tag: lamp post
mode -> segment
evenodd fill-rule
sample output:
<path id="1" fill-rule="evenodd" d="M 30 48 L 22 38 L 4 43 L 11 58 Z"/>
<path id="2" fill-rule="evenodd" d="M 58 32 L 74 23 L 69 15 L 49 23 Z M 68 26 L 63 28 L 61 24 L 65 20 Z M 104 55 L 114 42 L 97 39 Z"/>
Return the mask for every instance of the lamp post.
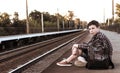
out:
<path id="1" fill-rule="evenodd" d="M 29 33 L 29 26 L 28 13 L 28 1 L 26 0 L 26 31 L 28 35 Z"/>

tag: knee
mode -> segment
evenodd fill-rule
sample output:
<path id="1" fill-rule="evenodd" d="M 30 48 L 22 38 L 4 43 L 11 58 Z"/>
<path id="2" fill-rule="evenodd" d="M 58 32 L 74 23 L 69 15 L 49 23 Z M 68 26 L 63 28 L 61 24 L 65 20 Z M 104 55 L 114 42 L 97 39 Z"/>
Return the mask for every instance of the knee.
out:
<path id="1" fill-rule="evenodd" d="M 77 48 L 72 48 L 72 53 L 75 54 L 79 51 L 78 50 Z"/>
<path id="2" fill-rule="evenodd" d="M 77 54 L 72 54 L 73 57 L 77 57 L 79 55 Z"/>
<path id="3" fill-rule="evenodd" d="M 71 47 L 74 48 L 78 48 L 78 44 L 75 44 Z"/>

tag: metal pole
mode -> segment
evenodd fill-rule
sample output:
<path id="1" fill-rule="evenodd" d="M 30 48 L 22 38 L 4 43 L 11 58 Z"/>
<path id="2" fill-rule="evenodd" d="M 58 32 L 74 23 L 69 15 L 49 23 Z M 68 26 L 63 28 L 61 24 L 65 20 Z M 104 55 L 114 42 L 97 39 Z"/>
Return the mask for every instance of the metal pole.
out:
<path id="1" fill-rule="evenodd" d="M 60 28 L 59 23 L 59 10 L 57 8 L 57 24 L 58 30 L 59 32 L 59 26 Z"/>
<path id="2" fill-rule="evenodd" d="M 64 19 L 63 21 L 63 31 L 64 29 Z"/>
<path id="3" fill-rule="evenodd" d="M 105 9 L 104 7 L 103 14 L 103 23 L 105 23 Z"/>
<path id="4" fill-rule="evenodd" d="M 44 28 L 43 19 L 43 13 L 41 13 L 41 18 L 42 30 L 42 34 L 44 32 Z"/>
<path id="5" fill-rule="evenodd" d="M 57 16 L 57 22 L 58 32 L 59 30 L 59 16 Z"/>
<path id="6" fill-rule="evenodd" d="M 108 27 L 110 23 L 109 21 L 110 21 L 108 18 Z"/>
<path id="7" fill-rule="evenodd" d="M 28 1 L 26 0 L 26 31 L 28 35 L 29 33 L 29 26 L 28 13 Z"/>
<path id="8" fill-rule="evenodd" d="M 114 0 L 112 0 L 112 23 L 114 23 Z"/>

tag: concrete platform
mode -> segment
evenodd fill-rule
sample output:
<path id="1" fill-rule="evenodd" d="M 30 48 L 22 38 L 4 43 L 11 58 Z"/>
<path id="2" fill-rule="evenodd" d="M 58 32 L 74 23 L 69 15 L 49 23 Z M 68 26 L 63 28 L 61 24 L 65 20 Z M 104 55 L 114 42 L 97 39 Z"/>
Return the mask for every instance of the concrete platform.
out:
<path id="1" fill-rule="evenodd" d="M 120 34 L 117 34 L 117 33 L 104 30 L 101 30 L 101 32 L 103 32 L 110 40 L 113 46 L 113 51 L 114 49 L 113 54 L 113 62 L 115 65 L 115 69 L 101 70 L 89 70 L 83 67 L 77 67 L 73 65 L 74 66 L 68 67 L 60 67 L 56 65 L 56 61 L 57 62 L 61 60 L 63 59 L 61 58 L 66 58 L 67 57 L 71 54 L 71 50 L 63 54 L 59 59 L 54 62 L 52 62 L 54 63 L 50 65 L 47 69 L 42 72 L 43 73 L 120 73 Z M 84 41 L 88 41 L 90 38 L 89 34 L 85 39 L 87 39 Z"/>

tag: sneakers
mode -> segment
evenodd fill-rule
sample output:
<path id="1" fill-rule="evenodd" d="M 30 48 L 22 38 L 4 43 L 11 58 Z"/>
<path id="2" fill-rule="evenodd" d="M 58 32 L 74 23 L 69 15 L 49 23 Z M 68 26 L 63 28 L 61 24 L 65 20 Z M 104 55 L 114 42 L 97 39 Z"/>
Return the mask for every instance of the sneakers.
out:
<path id="1" fill-rule="evenodd" d="M 64 60 L 60 61 L 61 62 L 56 63 L 56 65 L 61 66 L 72 66 L 72 63 L 67 62 L 65 58 Z"/>

